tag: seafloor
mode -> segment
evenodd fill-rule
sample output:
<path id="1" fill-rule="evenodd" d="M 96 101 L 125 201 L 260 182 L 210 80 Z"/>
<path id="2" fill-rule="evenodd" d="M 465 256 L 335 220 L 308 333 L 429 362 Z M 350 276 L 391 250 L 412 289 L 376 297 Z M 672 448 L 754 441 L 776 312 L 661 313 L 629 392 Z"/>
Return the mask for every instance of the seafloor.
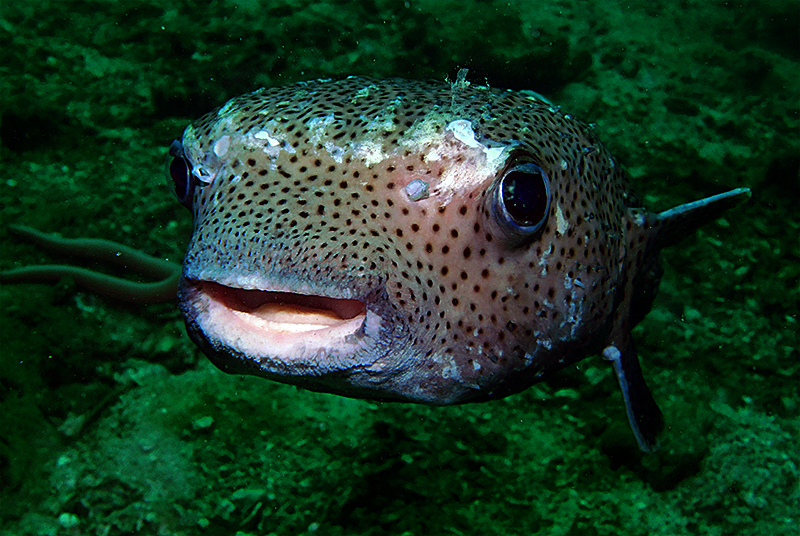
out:
<path id="1" fill-rule="evenodd" d="M 165 150 L 188 122 L 239 93 L 298 80 L 349 75 L 452 78 L 460 67 L 469 67 L 472 82 L 539 91 L 588 122 L 630 172 L 648 207 L 661 209 L 740 186 L 752 188 L 752 200 L 665 253 L 665 276 L 653 310 L 635 333 L 646 376 L 666 416 L 668 427 L 659 453 L 641 456 L 629 432 L 618 389 L 607 363 L 595 356 L 527 391 L 498 402 L 441 408 L 351 400 L 219 372 L 188 342 L 175 304 L 134 308 L 78 291 L 73 284 L 0 286 L 0 535 L 224 534 L 425 535 L 787 535 L 800 533 L 800 449 L 798 319 L 800 260 L 800 3 L 796 0 L 748 2 L 624 0 L 535 2 L 531 1 L 395 0 L 303 2 L 298 1 L 3 1 L 0 19 L 0 185 L 0 269 L 58 260 L 14 239 L 4 226 L 15 221 L 68 236 L 102 236 L 178 261 L 190 233 L 190 216 L 173 198 L 164 179 Z"/>

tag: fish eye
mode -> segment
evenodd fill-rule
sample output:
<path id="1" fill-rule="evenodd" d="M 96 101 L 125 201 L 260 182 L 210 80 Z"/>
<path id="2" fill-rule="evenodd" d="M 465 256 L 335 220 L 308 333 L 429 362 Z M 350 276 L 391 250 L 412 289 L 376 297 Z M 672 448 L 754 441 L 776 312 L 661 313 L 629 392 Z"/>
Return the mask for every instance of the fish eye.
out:
<path id="1" fill-rule="evenodd" d="M 495 215 L 501 224 L 512 235 L 522 239 L 527 239 L 542 228 L 548 216 L 551 196 L 548 179 L 543 169 L 534 163 L 525 163 L 513 166 L 507 170 L 495 190 L 493 203 Z"/>
<path id="2" fill-rule="evenodd" d="M 194 186 L 193 174 L 192 176 L 180 141 L 174 140 L 170 146 L 169 153 L 168 172 L 169 177 L 168 181 L 173 192 L 181 204 L 191 210 Z"/>

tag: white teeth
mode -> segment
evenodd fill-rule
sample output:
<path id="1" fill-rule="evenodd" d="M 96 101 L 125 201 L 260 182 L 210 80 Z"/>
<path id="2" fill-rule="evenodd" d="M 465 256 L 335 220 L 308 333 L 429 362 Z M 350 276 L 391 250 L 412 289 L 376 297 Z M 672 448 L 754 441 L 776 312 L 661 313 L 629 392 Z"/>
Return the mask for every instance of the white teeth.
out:
<path id="1" fill-rule="evenodd" d="M 194 318 L 206 337 L 215 345 L 220 344 L 263 365 L 268 361 L 304 363 L 323 368 L 332 364 L 334 360 L 353 356 L 366 345 L 373 344 L 380 330 L 381 320 L 375 314 L 368 312 L 363 302 L 352 299 L 338 299 L 326 297 L 234 288 L 207 281 L 200 281 L 193 284 L 189 293 Z M 319 360 L 329 360 L 319 364 Z"/>
<path id="2" fill-rule="evenodd" d="M 222 158 L 226 155 L 228 150 L 230 146 L 230 136 L 224 134 L 214 145 L 213 150 L 217 157 Z"/>
<path id="3" fill-rule="evenodd" d="M 255 325 L 258 319 L 263 320 L 265 329 L 273 329 L 277 331 L 300 332 L 329 328 L 341 323 L 341 319 L 331 311 L 286 304 L 268 303 L 249 312 L 234 311 L 237 316 L 249 316 Z"/>

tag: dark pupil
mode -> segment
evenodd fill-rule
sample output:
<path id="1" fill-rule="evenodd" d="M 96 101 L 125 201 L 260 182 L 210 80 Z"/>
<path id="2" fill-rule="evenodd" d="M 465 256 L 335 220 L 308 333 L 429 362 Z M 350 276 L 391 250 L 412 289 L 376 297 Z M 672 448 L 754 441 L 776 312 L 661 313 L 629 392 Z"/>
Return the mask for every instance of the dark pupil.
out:
<path id="1" fill-rule="evenodd" d="M 507 211 L 517 224 L 524 226 L 534 225 L 540 222 L 545 216 L 544 212 L 547 205 L 546 188 L 542 174 L 538 167 L 527 165 L 525 170 L 512 170 L 503 178 L 502 197 Z"/>
<path id="2" fill-rule="evenodd" d="M 169 167 L 169 172 L 174 184 L 174 191 L 177 198 L 183 203 L 187 202 L 187 197 L 191 184 L 189 175 L 189 171 L 184 154 L 183 148 L 181 142 L 174 139 L 169 148 L 169 155 L 173 157 Z"/>
<path id="3" fill-rule="evenodd" d="M 188 192 L 187 191 L 189 186 L 188 169 L 185 161 L 182 156 L 177 156 L 172 159 L 169 167 L 170 175 L 173 181 L 176 195 L 180 200 L 184 200 Z"/>

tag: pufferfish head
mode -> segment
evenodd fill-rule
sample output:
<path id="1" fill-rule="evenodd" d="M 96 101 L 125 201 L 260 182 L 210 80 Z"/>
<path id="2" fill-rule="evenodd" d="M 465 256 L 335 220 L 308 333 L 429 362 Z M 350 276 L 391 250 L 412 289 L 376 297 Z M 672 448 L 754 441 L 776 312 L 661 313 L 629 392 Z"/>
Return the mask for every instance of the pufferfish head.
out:
<path id="1" fill-rule="evenodd" d="M 176 195 L 194 214 L 194 230 L 184 263 L 180 299 L 190 335 L 219 367 L 232 372 L 255 374 L 313 389 L 350 396 L 444 404 L 503 396 L 523 388 L 593 350 L 607 331 L 615 304 L 615 285 L 620 279 L 627 187 L 622 173 L 586 127 L 533 93 L 495 90 L 458 80 L 454 84 L 351 78 L 338 81 L 323 80 L 254 92 L 234 99 L 190 125 L 171 150 Z"/>

